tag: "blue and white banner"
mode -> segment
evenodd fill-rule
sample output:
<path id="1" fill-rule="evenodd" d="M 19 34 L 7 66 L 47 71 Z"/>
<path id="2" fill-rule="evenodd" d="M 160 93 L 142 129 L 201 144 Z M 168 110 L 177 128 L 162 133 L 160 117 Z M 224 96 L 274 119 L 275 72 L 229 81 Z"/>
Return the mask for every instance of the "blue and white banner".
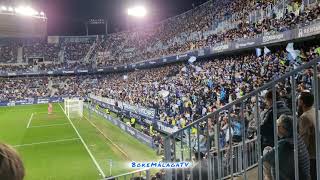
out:
<path id="1" fill-rule="evenodd" d="M 256 48 L 256 56 L 259 57 L 261 56 L 262 52 L 261 48 Z"/>
<path id="2" fill-rule="evenodd" d="M 286 46 L 286 50 L 288 53 L 288 60 L 293 61 L 291 60 L 295 60 L 298 56 L 299 53 L 295 50 L 294 49 L 293 45 L 295 44 L 293 43 L 288 43 L 287 48 Z"/>
<path id="3" fill-rule="evenodd" d="M 271 53 L 271 50 L 269 49 L 265 46 L 264 49 L 264 55 L 269 55 L 267 54 Z"/>

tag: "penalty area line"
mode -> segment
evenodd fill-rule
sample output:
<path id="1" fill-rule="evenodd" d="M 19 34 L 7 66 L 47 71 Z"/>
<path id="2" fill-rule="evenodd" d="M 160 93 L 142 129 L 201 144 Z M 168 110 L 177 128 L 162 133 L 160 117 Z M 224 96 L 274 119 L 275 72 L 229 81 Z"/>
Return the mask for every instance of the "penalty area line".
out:
<path id="1" fill-rule="evenodd" d="M 34 113 L 32 113 L 30 119 L 29 117 L 29 121 L 27 125 L 27 128 L 29 128 L 33 117 Z"/>
<path id="2" fill-rule="evenodd" d="M 83 116 L 93 127 L 97 129 L 100 133 L 101 134 L 109 141 L 110 141 L 112 145 L 116 147 L 126 158 L 127 160 L 131 160 L 126 152 L 123 150 L 116 144 L 107 136 L 93 123 L 91 122 L 90 121 L 86 116 Z"/>
<path id="3" fill-rule="evenodd" d="M 24 144 L 18 145 L 13 145 L 13 147 L 19 147 L 30 146 L 43 144 L 56 143 L 61 142 L 72 141 L 79 140 L 79 138 L 72 138 L 70 139 L 64 139 L 52 141 L 39 142 L 35 143 Z"/>
<path id="4" fill-rule="evenodd" d="M 71 125 L 80 139 L 80 140 L 87 151 L 92 160 L 97 168 L 100 174 L 99 175 L 103 176 L 104 179 L 106 176 L 102 169 L 93 155 L 85 142 L 76 128 L 69 117 L 65 114 L 65 112 L 63 108 L 60 104 L 59 102 L 59 105 L 61 109 L 62 110 L 69 121 Z"/>
<path id="5" fill-rule="evenodd" d="M 30 111 L 34 111 L 41 110 L 44 108 L 20 108 L 22 109 L 18 108 L 14 109 L 10 109 L 2 107 L 0 107 L 0 112 L 11 112 L 9 113 L 13 112 L 11 113 L 15 112 Z M 7 106 L 10 107 L 14 108 L 12 107 L 18 107 L 16 106 Z"/>
<path id="6" fill-rule="evenodd" d="M 28 127 L 30 128 L 37 128 L 46 127 L 59 126 L 69 125 L 71 123 L 62 123 L 60 124 L 53 124 L 47 125 L 33 126 Z"/>

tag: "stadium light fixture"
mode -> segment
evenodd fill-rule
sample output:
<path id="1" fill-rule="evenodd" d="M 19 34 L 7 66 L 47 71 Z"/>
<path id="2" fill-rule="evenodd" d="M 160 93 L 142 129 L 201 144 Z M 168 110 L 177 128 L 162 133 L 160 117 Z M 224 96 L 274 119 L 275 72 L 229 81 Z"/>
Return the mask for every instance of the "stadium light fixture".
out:
<path id="1" fill-rule="evenodd" d="M 136 7 L 129 8 L 128 11 L 127 10 L 129 16 L 139 17 L 143 17 L 146 16 L 147 12 L 145 8 L 146 7 L 140 6 L 134 6 Z"/>
<path id="2" fill-rule="evenodd" d="M 6 6 L 2 6 L 1 9 L 1 10 L 6 11 L 7 11 L 7 7 Z"/>
<path id="3" fill-rule="evenodd" d="M 37 11 L 32 8 L 28 6 L 20 6 L 15 9 L 16 13 L 26 16 L 33 16 L 37 14 Z"/>
<path id="4" fill-rule="evenodd" d="M 21 5 L 16 7 L 10 6 L 0 5 L 0 11 L 8 13 L 15 15 L 28 16 L 35 16 L 43 18 L 45 18 L 45 13 L 42 11 L 40 12 L 36 10 L 29 6 L 27 6 Z"/>
<path id="5" fill-rule="evenodd" d="M 12 7 L 8 7 L 8 11 L 11 12 L 13 12 L 14 9 Z"/>

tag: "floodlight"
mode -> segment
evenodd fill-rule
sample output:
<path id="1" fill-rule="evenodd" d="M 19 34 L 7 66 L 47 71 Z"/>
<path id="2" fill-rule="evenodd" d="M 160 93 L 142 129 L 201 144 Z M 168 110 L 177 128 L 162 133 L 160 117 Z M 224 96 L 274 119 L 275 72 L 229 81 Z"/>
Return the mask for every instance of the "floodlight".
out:
<path id="1" fill-rule="evenodd" d="M 44 16 L 45 14 L 42 10 L 40 13 L 41 16 Z"/>
<path id="2" fill-rule="evenodd" d="M 12 7 L 8 7 L 8 11 L 11 12 L 13 12 L 13 8 Z"/>
<path id="3" fill-rule="evenodd" d="M 7 7 L 6 6 L 2 6 L 1 9 L 1 10 L 6 11 L 7 11 Z"/>
<path id="4" fill-rule="evenodd" d="M 16 13 L 26 16 L 33 16 L 37 14 L 37 11 L 36 11 L 32 8 L 28 6 L 20 6 L 15 9 Z"/>
<path id="5" fill-rule="evenodd" d="M 143 17 L 145 16 L 147 12 L 145 8 L 146 7 L 140 6 L 134 6 L 136 7 L 129 8 L 128 11 L 128 15 L 136 17 Z"/>

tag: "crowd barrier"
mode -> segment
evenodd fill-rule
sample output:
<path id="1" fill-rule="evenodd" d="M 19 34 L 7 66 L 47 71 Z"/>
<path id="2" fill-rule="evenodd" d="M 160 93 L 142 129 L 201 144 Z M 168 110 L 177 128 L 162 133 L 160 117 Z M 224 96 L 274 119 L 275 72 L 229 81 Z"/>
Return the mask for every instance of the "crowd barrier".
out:
<path id="1" fill-rule="evenodd" d="M 109 177 L 102 180 L 130 180 L 136 177 L 140 177 L 145 179 L 146 180 L 150 180 L 150 169 L 141 169 L 143 170 L 139 170 L 123 174 L 117 176 Z"/>
<path id="2" fill-rule="evenodd" d="M 169 180 L 185 179 L 189 176 L 191 180 L 214 179 L 222 179 L 237 176 L 241 176 L 245 179 L 263 179 L 263 164 L 262 160 L 261 133 L 260 126 L 261 122 L 260 102 L 263 92 L 270 89 L 272 93 L 272 108 L 274 145 L 275 154 L 274 158 L 275 164 L 275 180 L 279 180 L 279 165 L 278 132 L 277 128 L 276 87 L 281 83 L 291 83 L 290 103 L 292 108 L 293 127 L 297 127 L 297 92 L 296 75 L 305 73 L 305 69 L 312 70 L 312 92 L 315 98 L 314 108 L 319 110 L 319 87 L 317 66 L 320 61 L 320 57 L 303 65 L 295 69 L 279 78 L 272 81 L 233 102 L 228 104 L 214 112 L 171 134 L 165 140 L 165 158 L 167 162 L 187 161 L 195 158 L 198 159 L 196 165 L 192 170 L 182 169 L 181 172 L 170 169 L 166 169 L 166 179 Z M 230 146 L 225 150 L 218 142 L 213 145 L 207 142 L 203 148 L 203 139 L 207 140 L 213 135 L 209 133 L 212 129 L 217 142 L 220 140 L 221 125 L 219 120 L 221 116 L 227 116 L 227 124 L 231 125 L 231 114 L 237 106 L 240 108 L 238 113 L 242 127 L 246 127 L 244 119 L 244 108 L 249 103 L 254 105 L 252 110 L 254 115 L 254 122 L 256 125 L 256 140 L 251 143 L 247 143 L 248 137 L 248 129 L 244 128 L 241 129 L 241 138 L 237 141 L 242 145 L 234 146 Z M 316 122 L 315 127 L 317 170 L 317 180 L 320 180 L 320 143 L 319 112 L 315 111 Z M 297 128 L 293 128 L 294 160 L 294 176 L 296 180 L 299 180 L 298 161 L 298 146 L 297 142 L 298 135 Z M 248 177 L 247 171 L 257 164 L 258 166 L 257 170 L 258 177 Z M 227 129 L 229 136 L 234 138 L 231 132 L 231 128 Z M 198 133 L 192 134 L 194 128 Z M 213 124 L 218 130 L 213 130 Z M 201 158 L 203 153 L 206 158 Z"/>
<path id="3" fill-rule="evenodd" d="M 213 174 L 217 174 L 214 177 L 215 180 L 217 176 L 218 168 L 221 168 L 222 175 L 223 179 L 227 179 L 231 177 L 230 175 L 232 171 L 233 173 L 234 171 L 234 176 L 238 176 L 239 175 L 244 171 L 243 158 L 243 144 L 237 144 L 233 146 L 232 155 L 230 155 L 230 148 L 225 148 L 221 150 L 221 152 L 223 159 L 221 160 L 223 165 L 219 167 L 215 164 L 217 156 L 212 154 L 209 158 L 210 165 L 212 169 Z M 140 177 L 144 178 L 146 180 L 150 180 L 151 178 L 150 169 L 142 169 L 144 170 L 140 170 L 127 173 L 116 176 L 105 178 L 105 180 L 130 180 L 131 178 Z M 250 140 L 249 139 L 246 143 L 249 148 L 248 151 L 251 155 L 247 157 L 248 159 L 248 164 L 250 168 L 256 167 L 257 165 L 258 159 L 257 148 L 258 144 L 257 143 L 257 138 Z"/>

